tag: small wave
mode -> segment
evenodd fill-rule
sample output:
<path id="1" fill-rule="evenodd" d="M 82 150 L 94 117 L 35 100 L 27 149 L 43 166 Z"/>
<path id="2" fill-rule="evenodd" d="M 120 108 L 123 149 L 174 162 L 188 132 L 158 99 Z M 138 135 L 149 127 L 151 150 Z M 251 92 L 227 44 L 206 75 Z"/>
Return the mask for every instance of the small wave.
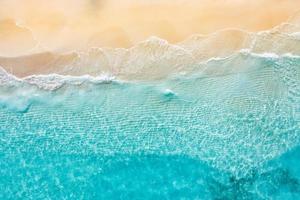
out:
<path id="1" fill-rule="evenodd" d="M 166 41 L 158 38 L 152 38 L 129 49 L 94 48 L 86 52 L 75 52 L 68 54 L 55 54 L 51 53 L 12 58 L 0 58 L 0 64 L 6 71 L 12 71 L 14 75 L 21 77 L 39 74 L 56 74 L 76 76 L 82 76 L 86 74 L 93 76 L 98 76 L 104 74 L 108 74 L 126 80 L 132 80 L 136 79 L 143 80 L 150 80 L 163 78 L 184 71 L 190 71 L 197 65 L 214 60 L 220 60 L 225 59 L 240 52 L 245 53 L 247 52 L 257 56 L 268 57 L 292 55 L 295 57 L 300 55 L 300 41 L 294 39 L 290 36 L 284 35 L 270 35 L 263 33 L 254 36 L 248 34 L 241 37 L 239 41 L 232 46 L 232 42 L 233 38 L 227 39 L 231 32 L 226 33 L 222 32 L 219 36 L 205 39 L 199 43 L 190 41 L 176 45 L 170 44 Z"/>
<path id="2" fill-rule="evenodd" d="M 159 66 L 153 72 L 158 73 L 160 78 L 165 78 L 172 77 L 172 75 L 181 76 L 186 76 L 189 74 L 196 72 L 200 72 L 202 75 L 217 76 L 248 71 L 257 69 L 265 65 L 268 60 L 276 63 L 277 60 L 286 59 L 300 59 L 300 56 L 289 53 L 282 54 L 282 55 L 271 52 L 255 53 L 250 50 L 252 49 L 243 49 L 226 57 L 213 57 L 207 60 L 198 62 L 190 62 L 186 64 L 182 63 L 182 67 L 178 68 L 172 68 L 166 69 Z M 132 74 L 138 77 L 131 76 L 133 71 L 124 71 L 117 73 L 110 72 L 110 73 L 103 72 L 98 75 L 90 74 L 80 75 L 68 75 L 52 73 L 48 74 L 31 75 L 20 78 L 8 72 L 3 68 L 0 67 L 0 85 L 15 85 L 23 83 L 39 87 L 37 88 L 48 90 L 55 90 L 60 88 L 67 84 L 72 85 L 81 85 L 85 83 L 90 83 L 94 84 L 116 82 L 145 80 L 146 81 L 155 79 L 155 74 L 151 71 L 143 70 L 143 79 L 141 76 L 137 76 L 138 72 Z M 160 70 L 167 70 L 162 74 Z M 162 66 L 167 65 L 162 62 Z M 161 63 L 157 63 L 158 66 Z"/>
<path id="3" fill-rule="evenodd" d="M 37 88 L 48 90 L 55 90 L 60 88 L 64 85 L 66 84 L 75 85 L 80 85 L 87 82 L 94 84 L 109 83 L 114 81 L 121 82 L 116 80 L 115 77 L 108 74 L 103 74 L 99 76 L 84 75 L 80 76 L 62 75 L 57 74 L 37 75 L 33 75 L 22 78 L 19 78 L 11 74 L 6 71 L 0 66 L 0 85 L 8 85 L 12 86 L 12 85 L 16 86 L 18 84 L 23 83 L 39 87 Z"/>
<path id="4" fill-rule="evenodd" d="M 36 86 L 42 89 L 53 90 L 57 89 L 67 84 L 79 85 L 85 82 L 98 83 L 120 80 L 134 81 L 137 80 L 156 80 L 163 79 L 180 74 L 189 74 L 196 71 L 213 75 L 220 75 L 229 73 L 238 73 L 246 69 L 252 68 L 256 69 L 255 58 L 261 58 L 267 60 L 289 59 L 290 58 L 296 59 L 300 58 L 299 21 L 299 16 L 295 15 L 286 22 L 270 30 L 254 33 L 239 29 L 228 29 L 220 30 L 208 35 L 194 35 L 183 41 L 176 44 L 172 44 L 165 40 L 157 37 L 152 37 L 129 48 L 93 48 L 86 51 L 77 51 L 63 54 L 51 52 L 47 52 L 18 57 L 0 57 L 0 66 L 2 66 L 0 73 L 0 85 L 22 83 Z"/>

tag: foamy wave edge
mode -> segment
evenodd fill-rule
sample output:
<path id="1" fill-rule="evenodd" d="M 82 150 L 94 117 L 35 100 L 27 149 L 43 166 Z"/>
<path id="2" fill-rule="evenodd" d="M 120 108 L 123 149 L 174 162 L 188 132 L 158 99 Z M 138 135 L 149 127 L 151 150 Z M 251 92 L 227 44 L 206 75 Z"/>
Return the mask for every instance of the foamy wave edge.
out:
<path id="1" fill-rule="evenodd" d="M 248 63 L 249 59 L 256 59 L 271 60 L 275 61 L 279 59 L 300 59 L 300 11 L 293 15 L 285 22 L 269 30 L 254 33 L 239 29 L 228 29 L 220 30 L 208 35 L 202 35 L 196 34 L 177 44 L 172 44 L 165 40 L 157 37 L 153 37 L 141 42 L 130 48 L 102 48 L 96 47 L 92 48 L 87 51 L 72 52 L 63 54 L 52 52 L 47 52 L 12 58 L 0 57 L 0 86 L 16 86 L 22 84 L 26 84 L 47 90 L 56 90 L 67 84 L 74 85 L 80 85 L 84 83 L 98 84 L 116 82 L 159 80 L 168 78 L 174 76 L 179 76 L 193 73 L 208 74 L 213 75 L 223 73 L 222 75 L 227 75 L 217 67 L 212 65 L 226 65 L 226 62 L 232 62 L 233 69 L 228 69 L 228 66 L 222 68 L 223 71 L 230 71 L 234 73 L 253 67 L 252 62 Z M 24 60 L 29 62 L 29 68 L 32 71 L 21 75 L 17 71 L 31 71 L 27 69 L 24 70 Z M 43 65 L 35 60 L 43 60 L 47 65 Z M 240 63 L 244 63 L 248 67 L 240 67 Z"/>
<path id="2" fill-rule="evenodd" d="M 121 79 L 111 74 L 103 73 L 99 76 L 95 76 L 88 74 L 78 76 L 72 75 L 65 75 L 53 73 L 49 74 L 40 74 L 32 75 L 21 78 L 16 76 L 11 73 L 7 72 L 4 68 L 0 66 L 0 86 L 17 86 L 24 85 L 35 86 L 40 89 L 53 91 L 59 89 L 65 85 L 72 85 L 77 86 L 81 85 L 85 83 L 96 84 L 123 83 L 141 81 L 139 80 L 129 80 Z M 230 62 L 235 59 L 241 56 L 252 59 L 259 58 L 259 59 L 270 60 L 276 61 L 282 59 L 300 59 L 300 56 L 288 53 L 281 55 L 276 54 L 271 52 L 260 53 L 254 53 L 249 49 L 243 49 L 237 52 L 226 57 L 213 57 L 209 59 L 198 63 L 194 65 L 198 69 L 196 74 L 206 76 L 207 75 L 206 70 L 210 67 L 209 64 L 219 63 L 226 62 Z M 181 73 L 176 74 L 178 78 L 187 74 L 186 70 Z M 195 70 L 192 71 L 195 72 Z"/>
<path id="3" fill-rule="evenodd" d="M 116 82 L 121 83 L 121 81 L 116 79 L 114 76 L 110 76 L 109 74 L 105 74 L 98 76 L 85 75 L 79 76 L 63 75 L 57 74 L 37 75 L 33 75 L 22 78 L 17 77 L 10 73 L 9 73 L 4 69 L 0 66 L 0 86 L 17 86 L 21 84 L 26 84 L 34 86 L 36 86 L 40 89 L 49 90 L 55 90 L 60 88 L 64 85 L 67 84 L 76 85 L 80 85 L 87 82 L 89 83 L 96 84 Z"/>

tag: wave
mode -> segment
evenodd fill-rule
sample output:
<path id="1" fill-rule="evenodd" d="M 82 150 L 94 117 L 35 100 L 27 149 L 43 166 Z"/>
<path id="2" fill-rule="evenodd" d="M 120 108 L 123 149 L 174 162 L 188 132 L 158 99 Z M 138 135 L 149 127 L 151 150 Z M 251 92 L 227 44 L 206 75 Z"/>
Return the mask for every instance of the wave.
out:
<path id="1" fill-rule="evenodd" d="M 160 78 L 170 78 L 179 76 L 192 76 L 192 74 L 203 77 L 225 76 L 229 74 L 243 73 L 249 71 L 254 71 L 269 65 L 276 65 L 276 62 L 283 60 L 291 60 L 296 63 L 300 62 L 300 56 L 289 53 L 281 55 L 273 53 L 253 53 L 248 49 L 243 49 L 226 57 L 215 57 L 202 61 L 191 63 L 193 62 L 187 62 L 177 63 L 176 67 L 168 65 L 158 61 L 159 66 L 152 71 L 150 70 L 156 66 L 151 67 L 151 63 L 147 68 L 143 68 L 139 70 L 128 68 L 120 70 L 118 73 L 113 73 L 118 69 L 104 71 L 92 68 L 97 72 L 81 75 L 85 70 L 79 72 L 80 68 L 75 66 L 86 65 L 81 62 L 91 62 L 91 57 L 98 59 L 100 55 L 104 56 L 103 51 L 98 52 L 98 48 L 85 55 L 90 59 L 83 58 L 83 56 L 75 57 L 80 61 L 69 66 L 64 69 L 62 74 L 53 73 L 36 75 L 30 75 L 20 78 L 9 72 L 0 66 L 0 85 L 15 85 L 23 83 L 30 85 L 36 86 L 41 89 L 50 90 L 55 90 L 61 88 L 64 84 L 77 85 L 81 85 L 86 82 L 93 83 L 108 83 L 114 81 L 123 82 L 128 80 L 133 81 L 146 80 L 150 81 L 158 78 L 154 73 L 158 73 L 158 72 L 154 70 L 160 70 L 160 67 L 164 67 L 165 73 L 160 73 L 163 71 L 159 71 L 159 79 Z M 45 59 L 47 57 L 51 60 L 55 55 L 48 53 L 49 54 L 38 55 L 37 59 L 41 58 Z M 25 57 L 18 62 L 25 63 L 27 59 L 29 61 L 34 59 L 34 57 Z M 63 60 L 71 58 L 70 54 L 59 58 L 62 64 Z M 120 64 L 117 60 L 111 57 L 111 61 L 115 61 L 114 65 L 116 69 Z M 175 48 L 170 51 L 178 51 L 177 56 L 185 50 Z M 61 69 L 60 61 L 56 60 L 57 68 L 55 69 Z M 147 51 L 149 46 L 148 41 L 145 45 L 145 51 Z M 147 54 L 145 52 L 141 52 L 142 56 Z M 66 75 L 71 72 L 76 75 Z M 174 74 L 174 76 L 169 76 L 170 74 Z M 166 44 L 164 40 L 163 45 Z"/>
<path id="2" fill-rule="evenodd" d="M 5 86 L 18 86 L 18 84 L 24 84 L 24 83 L 29 85 L 36 86 L 40 89 L 49 90 L 56 90 L 60 88 L 64 85 L 66 84 L 75 85 L 80 85 L 87 82 L 95 84 L 102 83 L 109 83 L 115 80 L 116 82 L 115 77 L 111 76 L 108 74 L 103 74 L 99 76 L 94 77 L 89 75 L 78 76 L 62 75 L 57 74 L 37 75 L 33 75 L 22 78 L 19 78 L 9 73 L 2 68 L 0 66 L 0 85 Z M 121 81 L 116 81 L 119 82 Z"/>
<path id="3" fill-rule="evenodd" d="M 153 37 L 129 49 L 123 49 L 93 48 L 86 52 L 76 52 L 67 54 L 43 53 L 14 58 L 0 58 L 0 64 L 5 70 L 9 71 L 17 76 L 22 77 L 38 74 L 54 74 L 81 76 L 86 74 L 94 76 L 105 73 L 125 79 L 135 79 L 139 80 L 148 79 L 159 79 L 170 75 L 189 70 L 200 63 L 208 61 L 212 59 L 220 59 L 225 58 L 242 51 L 248 51 L 252 53 L 262 55 L 270 53 L 275 55 L 282 56 L 289 54 L 297 56 L 300 55 L 300 40 L 294 38 L 290 36 L 266 33 L 260 33 L 255 35 L 255 39 L 250 39 L 254 36 L 235 30 L 225 30 L 205 39 L 195 36 L 177 45 L 170 44 L 166 41 L 158 38 Z M 234 44 L 233 40 L 237 41 Z"/>
<path id="4" fill-rule="evenodd" d="M 95 47 L 85 51 L 77 51 L 68 53 L 44 52 L 17 57 L 0 57 L 0 65 L 7 71 L 19 77 L 42 74 L 55 74 L 77 76 L 89 75 L 94 77 L 104 74 L 110 74 L 115 77 L 126 80 L 152 80 L 161 79 L 175 74 L 193 71 L 195 67 L 212 59 L 221 59 L 229 57 L 242 51 L 248 51 L 254 54 L 265 54 L 270 53 L 282 56 L 288 54 L 300 56 L 300 40 L 299 36 L 300 30 L 300 14 L 296 14 L 286 22 L 270 30 L 255 33 L 237 29 L 229 29 L 221 30 L 209 35 L 194 35 L 181 42 L 176 44 L 172 44 L 167 41 L 157 37 L 152 37 L 128 49 L 122 48 L 101 48 Z"/>

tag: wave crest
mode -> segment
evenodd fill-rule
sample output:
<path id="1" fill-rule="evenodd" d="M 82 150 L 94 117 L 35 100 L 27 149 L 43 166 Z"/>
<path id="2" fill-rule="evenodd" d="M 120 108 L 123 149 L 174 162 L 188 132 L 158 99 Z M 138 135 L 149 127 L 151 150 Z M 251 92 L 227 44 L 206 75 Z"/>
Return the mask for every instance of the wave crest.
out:
<path id="1" fill-rule="evenodd" d="M 222 59 L 234 56 L 243 52 L 262 55 L 274 55 L 283 56 L 288 55 L 300 56 L 300 37 L 299 39 L 300 28 L 299 15 L 297 14 L 286 22 L 268 31 L 264 31 L 255 33 L 237 29 L 227 29 L 219 31 L 209 35 L 194 35 L 187 39 L 177 44 L 172 44 L 162 39 L 156 37 L 152 37 L 128 49 L 122 48 L 92 48 L 86 51 L 75 52 L 62 54 L 53 52 L 47 52 L 18 57 L 0 57 L 0 64 L 5 70 L 18 77 L 26 77 L 34 75 L 61 74 L 59 75 L 82 76 L 87 75 L 97 77 L 106 74 L 124 80 L 156 80 L 183 73 L 189 73 L 194 71 L 203 69 L 203 63 L 207 63 L 208 61 Z M 233 65 L 232 70 L 237 69 Z"/>

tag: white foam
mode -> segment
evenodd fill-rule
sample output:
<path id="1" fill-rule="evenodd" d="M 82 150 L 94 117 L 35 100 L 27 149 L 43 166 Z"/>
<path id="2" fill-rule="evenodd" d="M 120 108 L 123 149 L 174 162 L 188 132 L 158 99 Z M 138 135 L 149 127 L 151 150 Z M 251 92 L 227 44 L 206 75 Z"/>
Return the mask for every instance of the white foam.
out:
<path id="1" fill-rule="evenodd" d="M 98 84 L 100 83 L 116 81 L 115 77 L 108 74 L 102 74 L 99 76 L 95 76 L 85 75 L 81 76 L 61 75 L 57 74 L 39 75 L 33 75 L 22 78 L 18 78 L 4 70 L 1 66 L 0 69 L 0 86 L 11 85 L 15 85 L 18 83 L 23 83 L 36 86 L 41 89 L 50 90 L 55 90 L 61 87 L 66 84 L 76 85 L 80 85 L 86 82 L 90 82 L 94 84 Z"/>
<path id="2" fill-rule="evenodd" d="M 80 85 L 87 82 L 95 84 L 116 81 L 121 80 L 120 76 L 110 73 L 106 73 L 104 72 L 94 76 L 89 74 L 77 76 L 71 75 L 52 74 L 40 75 L 33 75 L 22 78 L 19 78 L 9 73 L 0 67 L 0 85 L 14 85 L 18 84 L 23 83 L 31 85 L 36 86 L 41 89 L 50 90 L 54 90 L 58 89 L 67 84 L 74 85 Z M 237 69 L 236 73 L 244 69 L 240 69 L 236 66 L 238 61 L 239 64 L 244 61 L 248 62 L 251 57 L 256 57 L 275 60 L 282 58 L 294 58 L 298 59 L 300 56 L 289 53 L 285 53 L 281 55 L 271 52 L 255 53 L 250 50 L 252 49 L 241 49 L 241 50 L 230 55 L 226 57 L 213 57 L 206 60 L 202 62 L 193 62 L 194 67 L 192 71 L 196 70 L 204 72 L 208 70 L 213 70 L 220 75 L 218 72 L 222 73 L 226 67 L 226 71 L 230 71 L 230 73 L 234 73 L 234 70 Z M 189 74 L 188 65 L 192 64 L 190 63 L 185 64 L 181 63 L 182 67 L 176 71 L 176 74 L 182 74 L 186 75 Z M 162 78 L 172 77 L 172 68 Z M 209 68 L 217 64 L 220 67 L 212 69 Z M 146 70 L 144 76 L 148 76 L 147 72 Z M 165 46 L 166 41 L 162 42 Z M 233 64 L 229 65 L 228 66 L 228 62 Z M 137 80 L 133 78 L 132 81 Z M 166 66 L 166 63 L 162 64 Z M 227 68 L 231 66 L 231 69 Z M 156 38 L 153 40 L 157 40 Z M 224 67 L 222 68 L 222 64 Z"/>

